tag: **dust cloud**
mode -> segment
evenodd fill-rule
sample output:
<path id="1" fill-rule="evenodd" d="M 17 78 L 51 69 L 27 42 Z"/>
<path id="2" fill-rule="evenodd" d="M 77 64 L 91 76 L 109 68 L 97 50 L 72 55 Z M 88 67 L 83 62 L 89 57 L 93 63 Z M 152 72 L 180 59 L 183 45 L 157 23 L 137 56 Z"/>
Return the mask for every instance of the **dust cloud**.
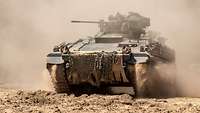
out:
<path id="1" fill-rule="evenodd" d="M 82 38 L 86 36 L 95 34 L 98 30 L 96 25 L 76 24 L 71 24 L 69 20 L 93 20 L 106 19 L 108 15 L 118 12 L 126 14 L 130 11 L 141 13 L 143 15 L 151 18 L 151 29 L 161 32 L 162 36 L 168 38 L 167 44 L 176 49 L 176 60 L 178 72 L 177 80 L 178 88 L 182 95 L 191 96 L 200 96 L 199 79 L 200 81 L 200 63 L 199 40 L 200 32 L 199 34 L 200 24 L 200 4 L 199 0 L 128 0 L 124 1 L 118 0 L 86 0 L 82 1 L 78 0 L 33 0 L 0 0 L 0 79 L 0 84 L 6 84 L 12 87 L 31 89 L 36 89 L 47 88 L 42 76 L 47 74 L 42 74 L 45 67 L 45 55 L 50 52 L 52 47 L 56 44 L 66 40 L 69 41 L 73 41 L 79 38 Z"/>

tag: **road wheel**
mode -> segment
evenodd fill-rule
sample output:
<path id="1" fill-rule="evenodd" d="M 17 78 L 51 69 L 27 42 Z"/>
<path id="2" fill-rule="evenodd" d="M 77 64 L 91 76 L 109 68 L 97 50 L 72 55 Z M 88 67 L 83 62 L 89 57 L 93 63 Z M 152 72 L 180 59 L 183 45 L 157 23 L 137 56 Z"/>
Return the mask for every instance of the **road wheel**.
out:
<path id="1" fill-rule="evenodd" d="M 65 68 L 64 66 L 66 65 L 62 64 L 58 64 L 54 65 L 52 64 L 47 64 L 47 67 L 50 73 L 51 78 L 54 88 L 57 93 L 68 93 L 69 95 L 70 89 L 69 91 L 69 86 L 67 80 L 65 76 Z"/>

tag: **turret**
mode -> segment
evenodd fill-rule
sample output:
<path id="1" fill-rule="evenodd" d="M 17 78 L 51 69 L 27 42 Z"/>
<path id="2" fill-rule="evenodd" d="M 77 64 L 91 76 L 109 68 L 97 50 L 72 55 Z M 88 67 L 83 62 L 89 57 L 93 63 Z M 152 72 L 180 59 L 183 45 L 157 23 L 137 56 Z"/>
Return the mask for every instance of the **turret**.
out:
<path id="1" fill-rule="evenodd" d="M 145 28 L 149 26 L 150 26 L 150 19 L 142 16 L 137 13 L 130 12 L 129 15 L 125 16 L 118 13 L 114 16 L 109 16 L 108 21 L 101 20 L 99 21 L 80 21 L 74 20 L 70 22 L 75 23 L 91 23 L 98 24 L 100 29 L 100 32 L 106 34 L 114 33 L 121 34 L 127 34 L 128 38 L 133 39 L 139 39 L 141 35 L 141 34 L 145 34 Z"/>

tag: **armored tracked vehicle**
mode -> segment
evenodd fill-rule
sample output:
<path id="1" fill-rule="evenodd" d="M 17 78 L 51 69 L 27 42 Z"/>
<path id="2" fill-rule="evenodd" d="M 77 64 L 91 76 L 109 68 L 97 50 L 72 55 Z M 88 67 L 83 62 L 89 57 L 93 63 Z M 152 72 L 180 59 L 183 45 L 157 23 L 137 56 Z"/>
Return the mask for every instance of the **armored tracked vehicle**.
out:
<path id="1" fill-rule="evenodd" d="M 174 51 L 168 47 L 164 43 L 164 38 L 158 37 L 157 38 L 153 37 L 151 33 L 146 30 L 149 25 L 150 27 L 150 19 L 142 16 L 140 14 L 131 12 L 127 15 L 122 15 L 118 13 L 114 16 L 113 15 L 109 16 L 108 21 L 101 20 L 99 21 L 72 21 L 72 23 L 92 23 L 99 25 L 100 30 L 95 36 L 88 38 L 80 39 L 73 43 L 64 42 L 54 47 L 53 51 L 47 55 L 47 68 L 50 74 L 56 92 L 61 93 L 74 93 L 76 94 L 81 91 L 89 93 L 96 92 L 104 93 L 108 93 L 112 92 L 112 87 L 131 87 L 132 89 L 133 95 L 140 96 L 154 96 L 162 93 L 158 91 L 159 84 L 161 83 L 158 72 L 156 68 L 156 65 L 164 63 L 165 64 L 173 64 L 175 60 Z M 154 92 L 158 92 L 157 94 Z"/>

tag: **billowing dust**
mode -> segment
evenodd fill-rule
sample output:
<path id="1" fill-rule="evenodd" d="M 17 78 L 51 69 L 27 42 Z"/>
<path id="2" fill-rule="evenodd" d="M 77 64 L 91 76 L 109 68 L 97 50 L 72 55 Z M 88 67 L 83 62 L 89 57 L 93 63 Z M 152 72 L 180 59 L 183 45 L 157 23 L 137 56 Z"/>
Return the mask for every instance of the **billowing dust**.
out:
<path id="1" fill-rule="evenodd" d="M 159 31 L 162 35 L 168 39 L 167 44 L 176 50 L 176 64 L 177 72 L 176 81 L 179 92 L 184 96 L 200 96 L 199 80 L 200 66 L 200 53 L 198 49 L 199 48 L 200 10 L 200 4 L 199 0 L 147 0 L 136 0 L 134 1 L 130 0 L 124 1 L 108 0 L 110 1 L 103 0 L 99 1 L 89 0 L 80 1 L 76 0 L 61 0 L 57 1 L 53 0 L 19 0 L 21 1 L 8 0 L 4 1 L 0 0 L 0 53 L 1 51 L 0 60 L 0 83 L 2 87 L 6 87 L 28 89 L 39 89 L 52 90 L 49 86 L 49 77 L 45 69 L 45 55 L 50 52 L 54 45 L 66 40 L 69 41 L 73 41 L 79 38 L 84 38 L 81 36 L 93 35 L 97 30 L 97 26 L 93 25 L 73 25 L 69 23 L 71 19 L 84 20 L 94 20 L 105 19 L 109 14 L 113 14 L 117 12 L 126 13 L 130 11 L 138 12 L 145 16 L 150 17 L 152 22 L 151 29 Z M 166 73 L 171 72 L 171 66 L 165 64 L 159 67 L 161 73 Z M 166 74 L 170 76 L 162 76 L 167 79 L 167 80 L 173 78 L 172 74 Z"/>

